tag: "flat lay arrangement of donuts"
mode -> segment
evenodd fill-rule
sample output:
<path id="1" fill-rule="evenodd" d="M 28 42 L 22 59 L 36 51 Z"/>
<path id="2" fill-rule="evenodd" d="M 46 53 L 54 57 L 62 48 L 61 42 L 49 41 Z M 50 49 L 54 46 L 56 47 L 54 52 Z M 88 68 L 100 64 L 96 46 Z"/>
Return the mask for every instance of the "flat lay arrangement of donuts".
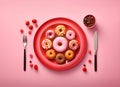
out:
<path id="1" fill-rule="evenodd" d="M 36 57 L 37 57 L 40 62 L 41 63 L 48 68 L 54 70 L 62 71 L 63 70 L 67 70 L 73 68 L 83 60 L 86 54 L 90 54 L 88 55 L 94 54 L 94 61 L 91 60 L 93 59 L 89 59 L 87 60 L 89 64 L 93 63 L 94 71 L 97 72 L 97 56 L 98 42 L 97 29 L 94 33 L 94 43 L 93 41 L 94 46 L 94 50 L 88 49 L 87 48 L 87 40 L 86 35 L 80 25 L 78 24 L 74 21 L 69 18 L 60 17 L 56 18 L 50 19 L 44 23 L 40 26 L 38 24 L 38 20 L 36 19 L 29 20 L 25 21 L 25 25 L 26 25 L 28 29 L 28 33 L 26 36 L 24 29 L 20 29 L 20 33 L 22 34 L 23 38 L 24 51 L 23 64 L 23 70 L 26 71 L 28 66 L 29 67 L 32 68 L 36 71 L 40 70 L 38 64 L 34 64 L 32 61 L 34 57 L 33 54 L 35 53 Z M 94 16 L 90 14 L 88 15 L 86 15 L 83 19 L 83 23 L 86 27 L 91 29 L 95 27 L 96 23 L 96 20 Z M 33 34 L 31 33 L 35 30 L 36 30 L 36 34 L 35 32 L 33 43 L 32 41 L 34 50 L 34 53 L 31 53 L 26 54 L 27 48 L 28 37 L 29 37 Z M 88 70 L 86 64 L 84 63 L 81 69 L 82 71 L 86 73 Z M 26 65 L 27 59 L 29 59 L 29 66 Z M 29 55 L 29 58 L 26 56 Z M 35 28 L 37 29 L 34 29 Z"/>

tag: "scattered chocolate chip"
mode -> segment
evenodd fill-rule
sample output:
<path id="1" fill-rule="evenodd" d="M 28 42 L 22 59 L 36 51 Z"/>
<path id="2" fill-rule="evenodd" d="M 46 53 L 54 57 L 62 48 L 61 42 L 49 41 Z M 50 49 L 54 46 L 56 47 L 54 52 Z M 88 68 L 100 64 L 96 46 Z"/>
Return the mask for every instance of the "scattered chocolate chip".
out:
<path id="1" fill-rule="evenodd" d="M 29 62 L 32 63 L 31 59 Z"/>
<path id="2" fill-rule="evenodd" d="M 84 67 L 87 67 L 85 66 L 87 65 L 83 64 Z"/>

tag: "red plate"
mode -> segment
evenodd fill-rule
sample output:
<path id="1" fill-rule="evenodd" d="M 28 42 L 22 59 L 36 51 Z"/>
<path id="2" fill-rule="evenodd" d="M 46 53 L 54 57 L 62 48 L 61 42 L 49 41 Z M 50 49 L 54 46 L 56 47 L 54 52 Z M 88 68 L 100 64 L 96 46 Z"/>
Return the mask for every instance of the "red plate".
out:
<path id="1" fill-rule="evenodd" d="M 41 25 L 39 29 L 37 31 L 34 38 L 34 50 L 37 57 L 40 61 L 43 64 L 47 67 L 54 70 L 65 70 L 69 69 L 73 67 L 79 63 L 80 63 L 86 53 L 87 47 L 87 42 L 86 37 L 82 29 L 78 24 L 71 20 L 66 18 L 55 18 L 48 20 L 48 21 Z M 55 29 L 56 26 L 59 25 L 61 24 L 65 25 L 67 30 L 69 29 L 73 29 L 74 30 L 76 34 L 76 38 L 79 42 L 80 44 L 80 48 L 77 52 L 75 58 L 71 61 L 65 64 L 60 65 L 54 62 L 47 59 L 45 55 L 45 51 L 43 49 L 41 45 L 42 40 L 45 39 L 45 32 L 49 29 Z"/>

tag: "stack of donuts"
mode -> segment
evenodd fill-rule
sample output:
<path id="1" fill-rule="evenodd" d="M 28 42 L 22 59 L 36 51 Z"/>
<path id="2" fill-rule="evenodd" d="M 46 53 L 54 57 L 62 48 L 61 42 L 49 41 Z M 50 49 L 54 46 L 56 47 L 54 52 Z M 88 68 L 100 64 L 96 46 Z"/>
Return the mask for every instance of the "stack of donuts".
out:
<path id="1" fill-rule="evenodd" d="M 75 58 L 75 54 L 77 50 L 78 50 L 80 46 L 79 43 L 76 38 L 76 34 L 74 30 L 72 29 L 66 29 L 66 26 L 64 25 L 59 25 L 55 26 L 55 29 L 49 29 L 45 32 L 45 36 L 46 38 L 42 40 L 42 43 L 41 44 L 43 49 L 45 50 L 46 56 L 49 60 L 56 60 L 54 61 L 58 64 L 64 64 L 71 61 Z"/>

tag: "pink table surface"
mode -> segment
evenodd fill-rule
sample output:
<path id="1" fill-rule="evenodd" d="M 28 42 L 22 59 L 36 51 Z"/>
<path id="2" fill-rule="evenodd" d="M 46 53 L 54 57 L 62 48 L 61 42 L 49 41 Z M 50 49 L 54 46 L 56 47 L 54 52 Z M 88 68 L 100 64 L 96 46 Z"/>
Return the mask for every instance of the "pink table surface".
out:
<path id="1" fill-rule="evenodd" d="M 54 87 L 120 87 L 120 45 L 119 47 L 120 42 L 119 37 L 120 39 L 120 0 L 0 0 L 0 87 L 49 87 L 47 86 Z M 88 43 L 88 51 L 89 49 L 93 51 L 93 36 L 94 34 L 92 30 L 89 30 L 84 26 L 82 21 L 84 16 L 88 14 L 92 14 L 96 17 L 97 23 L 96 29 L 98 30 L 99 39 L 98 58 L 98 72 L 94 72 L 93 64 L 89 64 L 87 61 L 90 57 L 93 63 L 93 53 L 90 55 L 87 53 L 82 62 L 74 68 L 66 71 L 61 72 L 55 71 L 48 69 L 43 65 L 39 62 L 34 53 L 33 46 L 33 41 L 34 35 L 37 30 L 35 27 L 32 35 L 28 37 L 27 56 L 27 70 L 25 73 L 23 70 L 23 51 L 22 36 L 20 33 L 20 29 L 22 28 L 27 31 L 27 27 L 24 25 L 25 20 L 30 20 L 34 18 L 38 19 L 38 24 L 40 25 L 49 19 L 56 17 L 66 17 L 72 19 L 82 27 L 86 35 Z M 29 62 L 30 58 L 28 56 L 29 53 L 33 53 L 34 58 L 32 60 L 34 64 L 38 64 L 39 68 L 39 72 L 36 72 L 32 69 L 29 66 Z M 86 64 L 88 71 L 87 73 L 82 72 L 81 68 L 84 63 Z"/>

